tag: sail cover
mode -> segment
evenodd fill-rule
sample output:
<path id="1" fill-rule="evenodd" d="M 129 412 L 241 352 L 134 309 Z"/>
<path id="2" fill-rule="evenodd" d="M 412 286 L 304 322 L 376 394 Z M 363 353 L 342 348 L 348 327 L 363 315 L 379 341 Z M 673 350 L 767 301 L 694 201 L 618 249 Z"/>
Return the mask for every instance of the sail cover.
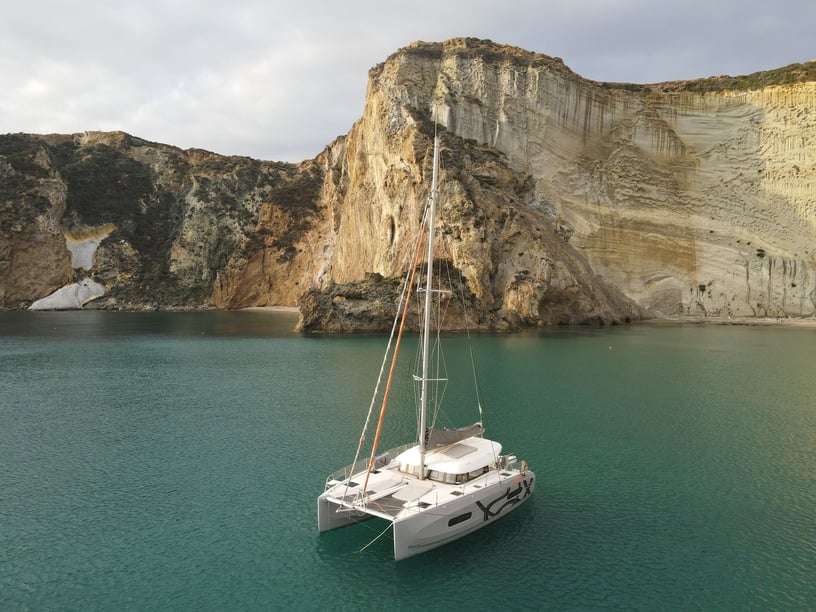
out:
<path id="1" fill-rule="evenodd" d="M 448 445 L 465 439 L 470 437 L 482 435 L 485 431 L 481 422 L 477 422 L 469 426 L 455 429 L 446 429 L 426 428 L 425 433 L 425 444 L 426 448 L 434 448 Z"/>

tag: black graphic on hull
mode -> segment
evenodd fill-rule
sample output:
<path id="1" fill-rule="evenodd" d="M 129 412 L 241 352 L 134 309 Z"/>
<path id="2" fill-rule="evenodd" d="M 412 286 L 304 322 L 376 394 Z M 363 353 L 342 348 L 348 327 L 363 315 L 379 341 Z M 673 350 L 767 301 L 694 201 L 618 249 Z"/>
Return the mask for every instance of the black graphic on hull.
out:
<path id="1" fill-rule="evenodd" d="M 486 506 L 477 500 L 476 504 L 483 513 L 485 522 L 490 519 L 499 515 L 505 507 L 514 505 L 520 502 L 532 493 L 533 478 L 528 481 L 524 479 L 515 490 L 508 487 L 506 492 L 486 505 Z M 507 500 L 494 511 L 493 506 L 504 500 Z M 521 492 L 524 492 L 524 496 L 520 498 Z"/>

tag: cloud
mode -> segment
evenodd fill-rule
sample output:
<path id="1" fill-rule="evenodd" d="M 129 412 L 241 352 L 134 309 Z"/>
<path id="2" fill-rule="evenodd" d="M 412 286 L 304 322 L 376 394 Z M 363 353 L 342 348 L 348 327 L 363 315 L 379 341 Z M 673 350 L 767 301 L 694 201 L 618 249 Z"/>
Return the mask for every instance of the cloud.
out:
<path id="1" fill-rule="evenodd" d="M 577 73 L 594 80 L 648 82 L 754 72 L 814 58 L 810 25 L 816 21 L 816 4 L 809 0 L 777 0 L 776 4 L 753 0 L 687 1 L 683 3 L 657 3 L 644 0 L 566 0 L 562 2 L 461 0 L 390 3 L 365 0 L 343 3 L 325 1 L 194 0 L 29 0 L 25 3 L 5 3 L 0 12 L 0 132 L 68 132 L 120 129 L 146 139 L 233 154 L 293 162 L 313 156 L 338 135 L 345 133 L 362 113 L 368 69 L 414 40 L 439 41 L 458 36 L 474 36 L 560 57 Z"/>

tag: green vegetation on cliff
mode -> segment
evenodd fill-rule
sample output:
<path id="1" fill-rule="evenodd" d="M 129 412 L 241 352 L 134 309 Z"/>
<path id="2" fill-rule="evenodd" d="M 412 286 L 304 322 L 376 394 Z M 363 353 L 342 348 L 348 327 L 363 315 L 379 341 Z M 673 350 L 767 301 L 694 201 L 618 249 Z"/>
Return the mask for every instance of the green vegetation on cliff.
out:
<path id="1" fill-rule="evenodd" d="M 311 227 L 323 178 L 317 166 L 258 161 L 247 157 L 227 157 L 200 150 L 183 151 L 175 147 L 148 142 L 120 132 L 41 136 L 24 134 L 0 135 L 0 228 L 7 240 L 0 240 L 0 259 L 31 242 L 30 233 L 47 218 L 53 235 L 61 230 L 72 237 L 93 234 L 98 228 L 112 226 L 116 228 L 100 245 L 91 274 L 108 289 L 104 300 L 121 308 L 156 306 L 161 308 L 192 307 L 209 304 L 215 279 L 255 237 L 270 234 L 258 225 L 261 206 L 267 204 L 284 210 L 289 221 L 284 231 L 276 231 L 268 239 L 286 261 L 295 256 L 297 240 Z M 46 294 L 60 287 L 48 287 L 42 290 Z M 20 244 L 14 247 L 14 236 L 19 236 Z"/>

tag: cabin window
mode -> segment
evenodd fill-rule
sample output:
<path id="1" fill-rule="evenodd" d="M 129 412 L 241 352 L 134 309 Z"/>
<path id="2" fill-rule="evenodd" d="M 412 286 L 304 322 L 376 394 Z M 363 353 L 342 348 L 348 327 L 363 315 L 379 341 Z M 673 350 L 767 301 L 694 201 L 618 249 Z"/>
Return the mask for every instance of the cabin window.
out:
<path id="1" fill-rule="evenodd" d="M 419 477 L 419 468 L 417 465 L 409 464 L 400 464 L 400 472 L 413 475 Z"/>
<path id="2" fill-rule="evenodd" d="M 449 528 L 463 522 L 471 518 L 472 514 L 471 512 L 468 512 L 457 516 L 449 520 L 448 522 Z"/>
<path id="3" fill-rule="evenodd" d="M 449 484 L 462 484 L 481 476 L 489 471 L 489 467 L 485 466 L 467 473 L 454 474 L 431 469 L 426 470 L 426 478 L 438 482 Z M 401 464 L 400 467 L 401 472 L 418 476 L 419 474 L 419 469 L 417 465 L 409 464 Z"/>
<path id="4" fill-rule="evenodd" d="M 488 466 L 483 467 L 468 473 L 462 473 L 456 474 L 448 473 L 436 470 L 428 470 L 428 478 L 437 482 L 449 484 L 462 484 L 479 477 L 490 470 Z"/>
<path id="5" fill-rule="evenodd" d="M 482 475 L 489 471 L 489 466 L 485 466 L 481 468 L 470 472 L 469 472 L 467 476 L 467 480 L 471 480 L 477 478 Z"/>
<path id="6" fill-rule="evenodd" d="M 428 470 L 428 478 L 437 482 L 448 484 L 461 484 L 468 479 L 466 474 L 453 474 L 435 470 Z"/>

